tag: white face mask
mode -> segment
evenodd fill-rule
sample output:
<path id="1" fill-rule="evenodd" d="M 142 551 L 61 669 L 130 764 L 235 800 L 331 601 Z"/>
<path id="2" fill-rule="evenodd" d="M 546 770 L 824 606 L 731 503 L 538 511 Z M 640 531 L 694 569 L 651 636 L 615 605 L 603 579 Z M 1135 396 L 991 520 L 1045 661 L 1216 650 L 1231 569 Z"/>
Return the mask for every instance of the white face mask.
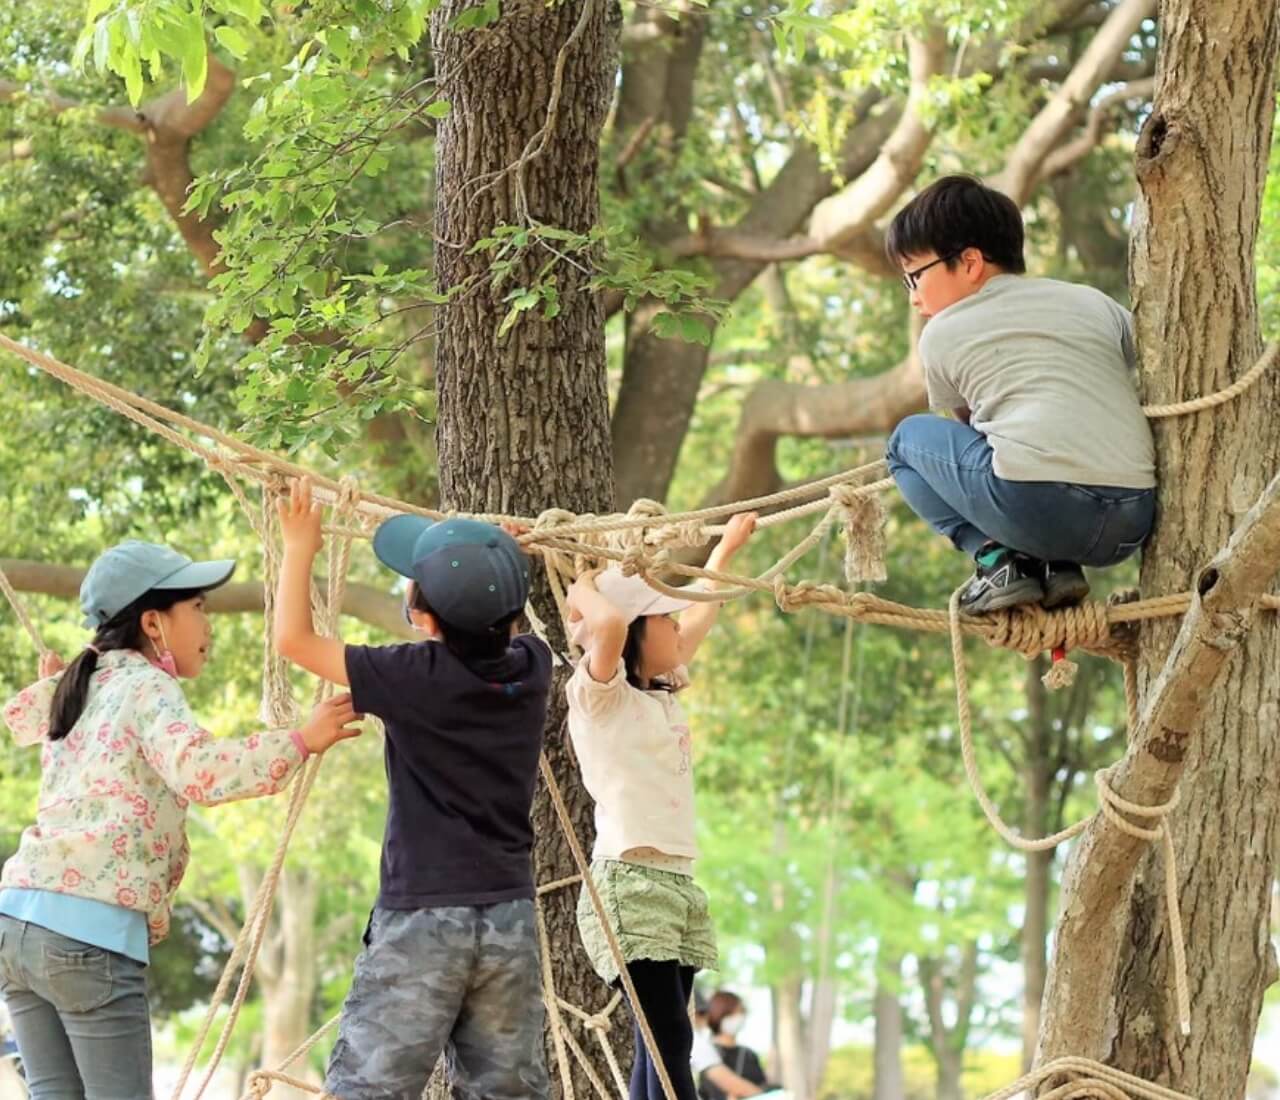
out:
<path id="1" fill-rule="evenodd" d="M 730 1036 L 736 1036 L 742 1028 L 746 1019 L 745 1014 L 739 1013 L 723 1018 L 720 1025 L 720 1031 L 724 1034 Z"/>

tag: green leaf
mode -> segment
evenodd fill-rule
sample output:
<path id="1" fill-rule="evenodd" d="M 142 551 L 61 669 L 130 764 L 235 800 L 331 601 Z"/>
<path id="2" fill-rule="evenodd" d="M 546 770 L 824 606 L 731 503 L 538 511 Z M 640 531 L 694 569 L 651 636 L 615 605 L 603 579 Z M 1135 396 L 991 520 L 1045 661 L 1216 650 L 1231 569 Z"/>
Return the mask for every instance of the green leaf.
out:
<path id="1" fill-rule="evenodd" d="M 143 76 L 140 62 L 125 65 L 124 76 L 127 94 L 131 104 L 136 105 L 140 102 L 144 86 Z"/>
<path id="2" fill-rule="evenodd" d="M 433 118 L 441 119 L 447 116 L 450 112 L 452 108 L 451 101 L 444 99 L 437 99 L 429 103 L 424 110 L 427 115 Z"/>
<path id="3" fill-rule="evenodd" d="M 248 39 L 242 32 L 232 27 L 224 25 L 216 29 L 214 33 L 218 42 L 238 59 L 242 59 L 247 56 L 250 46 Z"/>
<path id="4" fill-rule="evenodd" d="M 262 20 L 264 13 L 261 0 L 223 0 L 223 6 L 229 13 L 237 15 L 245 21 L 255 25 Z"/>
<path id="5" fill-rule="evenodd" d="M 497 332 L 497 339 L 501 340 L 519 320 L 521 316 L 521 311 L 513 307 L 505 316 Z"/>

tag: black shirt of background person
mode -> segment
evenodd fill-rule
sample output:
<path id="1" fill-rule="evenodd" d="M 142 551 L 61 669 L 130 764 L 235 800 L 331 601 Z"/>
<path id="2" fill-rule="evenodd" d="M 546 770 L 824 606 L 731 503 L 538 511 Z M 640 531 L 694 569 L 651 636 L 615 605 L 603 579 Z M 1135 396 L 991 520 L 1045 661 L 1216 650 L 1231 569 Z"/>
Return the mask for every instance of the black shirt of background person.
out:
<path id="1" fill-rule="evenodd" d="M 738 1045 L 724 1046 L 717 1042 L 716 1047 L 724 1064 L 734 1072 L 751 1083 L 763 1088 L 769 1082 L 757 1054 L 750 1048 Z M 703 1100 L 728 1100 L 728 1094 L 719 1088 L 709 1080 L 704 1070 L 699 1085 L 699 1093 Z"/>
<path id="2" fill-rule="evenodd" d="M 390 909 L 480 905 L 534 897 L 530 811 L 536 784 L 551 677 L 551 652 L 541 640 L 522 635 L 497 659 L 465 665 L 442 642 L 432 641 L 379 647 L 347 646 L 346 665 L 355 710 L 381 718 L 386 726 L 385 761 L 389 798 L 381 861 L 378 906 Z"/>

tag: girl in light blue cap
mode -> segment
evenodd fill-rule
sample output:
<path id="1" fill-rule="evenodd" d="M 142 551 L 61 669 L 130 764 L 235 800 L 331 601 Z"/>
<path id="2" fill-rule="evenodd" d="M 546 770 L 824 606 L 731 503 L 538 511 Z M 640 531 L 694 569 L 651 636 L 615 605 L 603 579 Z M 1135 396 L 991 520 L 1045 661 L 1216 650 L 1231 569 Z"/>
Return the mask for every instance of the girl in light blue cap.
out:
<path id="1" fill-rule="evenodd" d="M 93 563 L 81 587 L 81 605 L 94 637 L 64 671 L 59 660 L 41 664 L 43 678 L 4 706 L 3 717 L 20 745 L 42 744 L 42 779 L 36 820 L 0 873 L 0 992 L 12 1021 L 33 1099 L 93 1096 L 94 1100 L 137 1100 L 152 1096 L 150 1023 L 144 976 L 150 946 L 167 936 L 172 902 L 187 863 L 186 808 L 278 793 L 307 757 L 359 732 L 349 694 L 322 703 L 300 730 L 262 733 L 241 740 L 216 740 L 198 725 L 178 680 L 200 674 L 211 643 L 204 594 L 229 580 L 234 561 L 195 562 L 165 546 L 129 540 L 107 550 Z"/>

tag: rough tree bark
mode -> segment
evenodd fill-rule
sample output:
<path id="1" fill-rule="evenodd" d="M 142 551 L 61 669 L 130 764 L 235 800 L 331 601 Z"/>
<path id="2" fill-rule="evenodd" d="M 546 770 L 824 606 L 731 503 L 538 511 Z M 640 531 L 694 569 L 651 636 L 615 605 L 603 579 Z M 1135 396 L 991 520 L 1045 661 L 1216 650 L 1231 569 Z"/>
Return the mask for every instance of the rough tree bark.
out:
<path id="1" fill-rule="evenodd" d="M 508 307 L 489 287 L 487 256 L 469 254 L 470 245 L 500 224 L 518 221 L 517 190 L 522 184 L 531 219 L 583 233 L 599 221 L 598 150 L 603 123 L 613 92 L 620 15 L 615 0 L 585 0 L 550 6 L 538 0 L 504 2 L 500 22 L 480 32 L 458 33 L 448 28 L 468 0 L 445 0 L 432 18 L 431 36 L 441 95 L 453 108 L 440 125 L 437 140 L 436 267 L 440 285 L 447 288 L 476 276 L 479 287 L 452 305 L 437 347 L 438 441 L 442 498 L 449 508 L 536 514 L 554 504 L 581 512 L 605 512 L 613 505 L 602 303 L 585 288 L 588 276 L 567 263 L 558 268 L 561 313 L 551 321 L 526 320 L 500 341 L 496 333 Z M 556 891 L 544 899 L 558 993 L 591 1012 L 603 1006 L 610 994 L 591 970 L 575 930 L 576 888 Z M 547 752 L 570 806 L 579 835 L 588 849 L 592 840 L 591 807 L 571 758 L 564 728 L 562 668 L 553 693 L 546 734 Z M 544 791 L 534 806 L 537 878 L 543 882 L 573 873 L 573 865 Z M 548 592 L 544 584 L 534 593 L 537 613 L 552 628 L 553 646 L 565 645 Z M 604 1081 L 612 1079 L 593 1039 L 574 1025 L 574 1032 Z M 630 1049 L 624 1013 L 617 1015 L 611 1037 L 626 1065 Z M 553 113 L 549 111 L 558 56 L 563 60 L 563 95 Z M 520 271 L 527 279 L 550 257 L 537 249 L 525 257 Z M 575 1095 L 592 1094 L 589 1080 L 574 1068 Z M 542 149 L 519 170 L 511 170 L 525 149 Z M 549 1066 L 559 1088 L 556 1062 L 548 1045 Z"/>
<path id="2" fill-rule="evenodd" d="M 1169 945 L 1159 856 L 1097 821 L 1084 833 L 1069 862 L 1041 1035 L 1041 1058 L 1070 1053 L 1097 1057 L 1200 1097 L 1243 1098 L 1263 992 L 1277 975 L 1267 919 L 1280 817 L 1280 738 L 1277 731 L 1276 617 L 1250 615 L 1258 594 L 1271 583 L 1280 554 L 1280 423 L 1275 416 L 1280 385 L 1273 376 L 1244 397 L 1215 411 L 1157 424 L 1161 521 L 1143 562 L 1142 589 L 1151 594 L 1194 587 L 1200 595 L 1184 624 L 1146 624 L 1141 637 L 1143 715 L 1114 783 L 1125 797 L 1145 805 L 1165 800 L 1181 778 L 1181 807 L 1169 820 L 1176 849 L 1192 999 L 1191 1036 L 1181 1037 L 1170 997 Z M 1165 0 L 1155 108 L 1139 144 L 1137 170 L 1142 193 L 1134 236 L 1133 279 L 1146 400 L 1160 401 L 1210 392 L 1246 370 L 1260 352 L 1253 253 L 1272 127 L 1280 13 L 1274 0 Z M 1232 543 L 1206 568 L 1201 568 L 1231 533 Z M 1270 480 L 1260 504 L 1240 519 Z"/>

